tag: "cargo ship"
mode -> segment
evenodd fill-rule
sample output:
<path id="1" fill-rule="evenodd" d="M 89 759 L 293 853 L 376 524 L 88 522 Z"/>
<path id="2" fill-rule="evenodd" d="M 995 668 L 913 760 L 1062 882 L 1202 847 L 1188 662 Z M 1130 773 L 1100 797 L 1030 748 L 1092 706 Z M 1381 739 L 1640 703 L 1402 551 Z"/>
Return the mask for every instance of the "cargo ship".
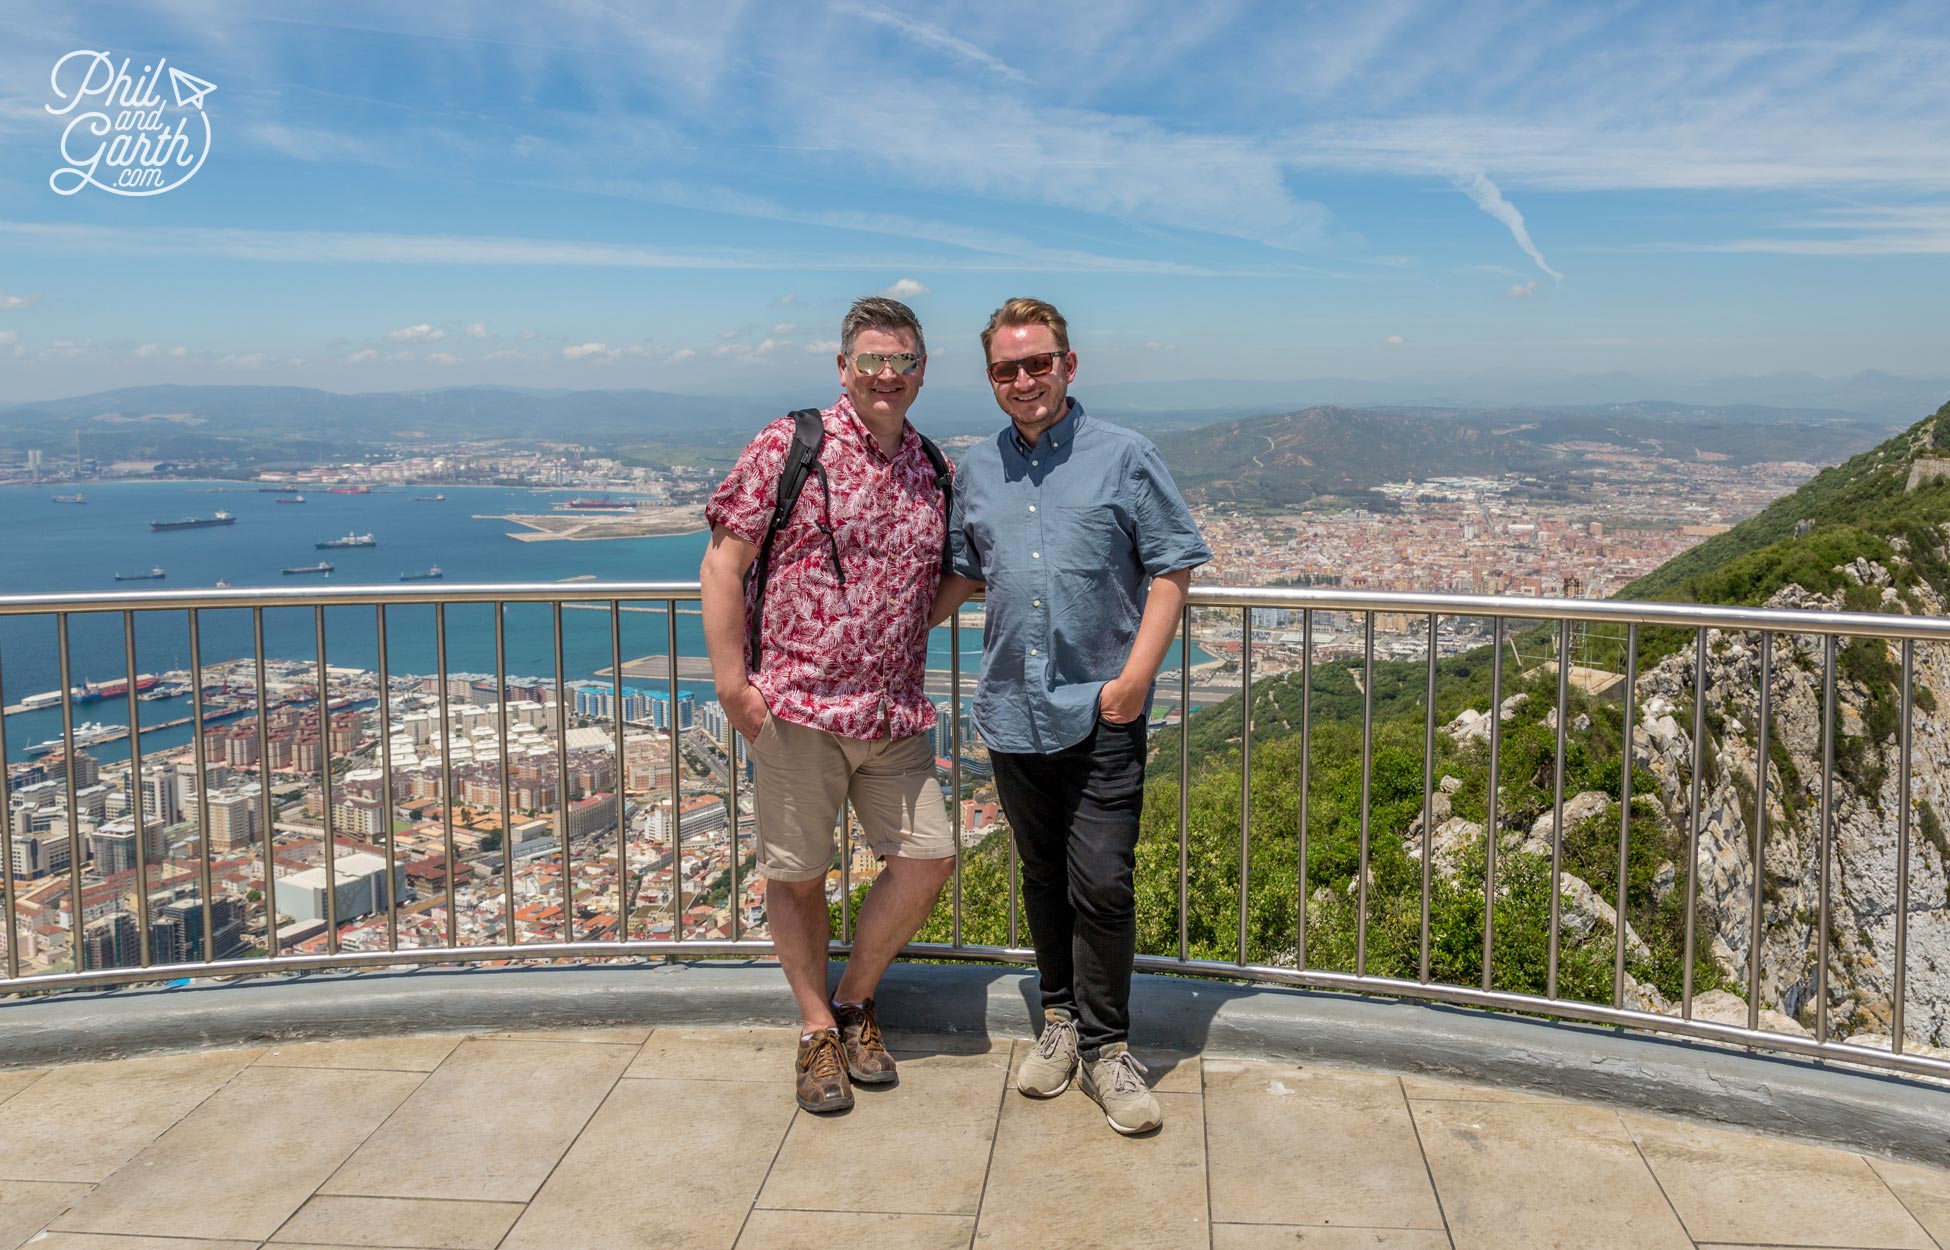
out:
<path id="1" fill-rule="evenodd" d="M 336 486 L 328 488 L 328 493 L 354 495 L 364 495 L 372 493 L 370 486 Z"/>
<path id="2" fill-rule="evenodd" d="M 444 573 L 437 564 L 423 571 L 403 573 L 399 580 L 403 582 L 426 580 L 439 580 L 444 578 Z"/>
<path id="3" fill-rule="evenodd" d="M 420 496 L 414 497 L 414 501 L 419 502 L 440 502 L 445 500 L 444 494 L 437 494 L 432 496 Z"/>
<path id="4" fill-rule="evenodd" d="M 310 566 L 288 567 L 282 569 L 282 573 L 286 575 L 329 574 L 334 570 L 335 565 L 321 560 L 318 564 Z"/>
<path id="5" fill-rule="evenodd" d="M 282 495 L 274 501 L 277 504 L 302 504 L 306 502 L 302 494 L 295 495 Z"/>
<path id="6" fill-rule="evenodd" d="M 370 533 L 361 535 L 350 533 L 341 538 L 319 542 L 314 545 L 318 549 L 339 549 L 373 547 L 377 546 L 375 537 Z"/>
<path id="7" fill-rule="evenodd" d="M 126 694 L 129 685 L 124 678 L 102 683 L 88 682 L 70 689 L 71 702 L 78 704 L 91 703 Z M 28 710 L 54 706 L 60 702 L 60 691 L 54 690 L 26 696 L 21 702 L 22 708 Z M 158 685 L 159 677 L 149 674 L 137 674 L 136 686 L 138 693 L 149 691 Z"/>
<path id="8" fill-rule="evenodd" d="M 78 492 L 70 495 L 59 495 L 53 496 L 53 501 L 57 503 L 70 504 L 83 504 L 87 502 L 85 493 Z"/>
<path id="9" fill-rule="evenodd" d="M 151 521 L 149 527 L 152 531 L 168 531 L 234 525 L 236 520 L 234 515 L 225 511 L 218 511 L 208 518 L 196 517 L 188 517 L 173 521 Z"/>
<path id="10" fill-rule="evenodd" d="M 570 499 L 563 507 L 574 510 L 605 511 L 635 511 L 636 503 L 632 501 L 617 500 L 606 497 Z"/>
<path id="11" fill-rule="evenodd" d="M 114 581 L 131 581 L 161 579 L 166 577 L 166 571 L 160 566 L 154 566 L 150 570 L 132 573 L 114 573 Z"/>

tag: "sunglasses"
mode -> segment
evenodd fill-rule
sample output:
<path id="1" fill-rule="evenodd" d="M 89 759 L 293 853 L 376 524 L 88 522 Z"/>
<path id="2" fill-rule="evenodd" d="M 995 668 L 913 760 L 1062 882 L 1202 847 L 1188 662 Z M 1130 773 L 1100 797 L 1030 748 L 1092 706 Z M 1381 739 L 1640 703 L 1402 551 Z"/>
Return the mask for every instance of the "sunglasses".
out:
<path id="1" fill-rule="evenodd" d="M 1049 375 L 1063 359 L 1066 352 L 1040 353 L 1023 359 L 998 361 L 987 365 L 987 375 L 994 384 L 1001 385 L 1013 382 L 1020 372 L 1034 378 Z"/>
<path id="2" fill-rule="evenodd" d="M 920 354 L 909 352 L 894 353 L 860 352 L 853 357 L 853 368 L 857 373 L 875 377 L 885 368 L 890 366 L 897 375 L 905 376 L 914 372 L 924 358 Z"/>

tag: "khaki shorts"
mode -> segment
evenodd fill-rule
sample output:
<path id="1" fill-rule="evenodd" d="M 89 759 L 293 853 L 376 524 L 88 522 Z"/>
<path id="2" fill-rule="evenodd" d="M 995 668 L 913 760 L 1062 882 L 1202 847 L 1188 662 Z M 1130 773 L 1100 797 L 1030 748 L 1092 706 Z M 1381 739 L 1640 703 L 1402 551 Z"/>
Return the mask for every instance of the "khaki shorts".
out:
<path id="1" fill-rule="evenodd" d="M 850 800 L 868 845 L 882 858 L 940 859 L 954 855 L 955 848 L 928 734 L 864 741 L 789 722 L 769 714 L 749 749 L 755 765 L 754 797 L 759 874 L 774 881 L 806 881 L 826 876 L 835 855 L 837 818 L 843 800 Z"/>

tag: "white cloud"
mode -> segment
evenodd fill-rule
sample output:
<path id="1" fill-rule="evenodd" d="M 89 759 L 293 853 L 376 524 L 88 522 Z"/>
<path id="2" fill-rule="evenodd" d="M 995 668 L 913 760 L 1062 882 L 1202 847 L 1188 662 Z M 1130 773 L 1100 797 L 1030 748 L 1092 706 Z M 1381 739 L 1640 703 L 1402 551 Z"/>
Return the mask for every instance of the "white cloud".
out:
<path id="1" fill-rule="evenodd" d="M 459 357 L 443 352 L 431 352 L 426 357 L 427 362 L 437 366 L 451 366 L 459 363 Z"/>
<path id="2" fill-rule="evenodd" d="M 378 361 L 379 353 L 372 349 L 365 349 L 348 355 L 345 359 L 345 363 L 354 364 L 372 363 Z"/>
<path id="3" fill-rule="evenodd" d="M 1507 299 L 1518 300 L 1531 298 L 1535 295 L 1537 287 L 1537 281 L 1533 279 L 1528 281 L 1511 285 L 1503 292 L 1503 297 Z"/>
<path id="4" fill-rule="evenodd" d="M 400 364 L 413 363 L 416 358 L 415 353 L 409 350 L 403 350 L 386 357 L 388 363 Z"/>
<path id="5" fill-rule="evenodd" d="M 223 355 L 215 363 L 221 367 L 244 368 L 249 369 L 260 368 L 270 363 L 272 358 L 264 353 Z"/>
<path id="6" fill-rule="evenodd" d="M 695 357 L 697 353 L 693 349 L 688 348 L 682 348 L 672 353 L 668 359 L 670 363 L 678 363 Z"/>
<path id="7" fill-rule="evenodd" d="M 599 342 L 591 342 L 582 344 L 565 346 L 562 350 L 562 355 L 568 359 L 575 360 L 606 354 L 609 350 L 606 344 Z"/>
<path id="8" fill-rule="evenodd" d="M 424 323 L 387 332 L 387 337 L 393 341 L 408 342 L 436 342 L 446 338 L 446 331 Z"/>
<path id="9" fill-rule="evenodd" d="M 902 277 L 888 287 L 879 292 L 880 295 L 901 300 L 909 299 L 929 294 L 929 288 L 920 282 L 909 277 Z"/>
<path id="10" fill-rule="evenodd" d="M 188 348 L 179 345 L 171 348 L 168 354 L 173 358 L 178 359 L 182 359 L 188 356 Z"/>
<path id="11" fill-rule="evenodd" d="M 1530 238 L 1521 213 L 1504 198 L 1499 188 L 1479 170 L 1455 175 L 1454 182 L 1477 206 L 1506 227 L 1519 247 L 1545 273 L 1561 283 L 1563 275 L 1552 268 Z"/>
<path id="12" fill-rule="evenodd" d="M 787 292 L 775 298 L 771 303 L 776 307 L 788 307 L 796 304 L 800 298 L 793 292 Z"/>
<path id="13" fill-rule="evenodd" d="M 838 353 L 842 344 L 837 340 L 819 340 L 807 344 L 805 350 L 809 353 L 819 354 Z"/>
<path id="14" fill-rule="evenodd" d="M 5 330 L 0 332 L 0 346 L 7 346 L 17 344 L 20 338 L 19 331 L 15 330 Z"/>
<path id="15" fill-rule="evenodd" d="M 754 355 L 765 355 L 776 349 L 779 345 L 775 339 L 768 337 L 755 346 L 752 350 Z"/>
<path id="16" fill-rule="evenodd" d="M 775 335 L 782 335 L 791 333 L 797 329 L 796 323 L 776 323 L 771 328 L 771 333 Z"/>
<path id="17" fill-rule="evenodd" d="M 1404 344 L 1405 340 L 1401 335 L 1390 335 L 1385 337 L 1381 342 L 1385 345 L 1400 345 Z"/>
<path id="18" fill-rule="evenodd" d="M 1025 84 L 1030 81 L 1024 73 L 973 44 L 933 26 L 902 14 L 863 5 L 848 4 L 835 7 L 834 12 L 861 18 L 899 31 L 917 43 L 948 53 L 1014 83 Z"/>
<path id="19" fill-rule="evenodd" d="M 466 326 L 465 331 L 467 337 L 478 340 L 488 338 L 488 327 L 486 322 L 474 322 Z"/>
<path id="20" fill-rule="evenodd" d="M 0 310 L 20 310 L 33 307 L 41 298 L 40 294 L 24 295 L 18 295 L 0 292 Z"/>
<path id="21" fill-rule="evenodd" d="M 148 360 L 159 359 L 163 354 L 159 344 L 143 344 L 132 351 L 133 358 Z"/>

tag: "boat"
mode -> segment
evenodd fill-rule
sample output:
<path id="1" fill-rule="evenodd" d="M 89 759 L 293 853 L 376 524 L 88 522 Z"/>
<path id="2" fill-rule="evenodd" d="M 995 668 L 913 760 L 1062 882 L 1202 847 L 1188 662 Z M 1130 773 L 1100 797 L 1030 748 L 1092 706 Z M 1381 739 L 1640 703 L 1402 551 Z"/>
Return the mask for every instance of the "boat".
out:
<path id="1" fill-rule="evenodd" d="M 119 678 L 108 682 L 88 682 L 69 688 L 70 701 L 79 705 L 125 695 L 129 687 L 126 679 Z M 21 701 L 22 708 L 31 709 L 56 706 L 60 701 L 61 693 L 58 689 L 26 696 Z M 154 689 L 158 684 L 160 678 L 151 674 L 137 674 L 136 685 L 138 693 Z"/>
<path id="2" fill-rule="evenodd" d="M 315 565 L 283 568 L 282 572 L 286 575 L 329 574 L 334 570 L 334 565 L 325 561 L 321 561 Z"/>
<path id="3" fill-rule="evenodd" d="M 286 496 L 282 495 L 274 501 L 277 504 L 302 504 L 306 502 L 302 494 Z"/>
<path id="4" fill-rule="evenodd" d="M 83 504 L 87 502 L 85 493 L 78 492 L 70 495 L 57 495 L 53 497 L 53 502 L 67 504 Z"/>
<path id="5" fill-rule="evenodd" d="M 336 494 L 363 495 L 372 493 L 370 486 L 336 486 L 328 488 L 328 493 Z"/>
<path id="6" fill-rule="evenodd" d="M 376 546 L 376 540 L 371 533 L 361 535 L 350 533 L 341 538 L 319 542 L 314 545 L 318 549 L 338 549 L 372 547 Z"/>
<path id="7" fill-rule="evenodd" d="M 445 500 L 444 494 L 437 494 L 432 496 L 418 496 L 414 497 L 414 501 L 419 502 L 440 502 Z"/>
<path id="8" fill-rule="evenodd" d="M 436 564 L 424 571 L 403 573 L 399 580 L 403 582 L 425 580 L 438 580 L 444 578 L 444 571 Z"/>
<path id="9" fill-rule="evenodd" d="M 75 727 L 73 735 L 74 742 L 77 748 L 122 737 L 128 732 L 125 725 L 109 725 L 97 722 L 88 722 Z M 63 738 L 56 737 L 42 742 L 31 744 L 26 748 L 29 755 L 41 755 L 64 749 L 65 745 Z"/>
<path id="10" fill-rule="evenodd" d="M 227 589 L 231 588 L 231 583 L 226 579 L 219 579 L 215 584 L 215 588 L 220 589 Z"/>
<path id="11" fill-rule="evenodd" d="M 154 566 L 150 570 L 133 573 L 114 573 L 114 581 L 130 581 L 160 579 L 166 577 L 166 571 L 160 566 Z"/>
<path id="12" fill-rule="evenodd" d="M 173 521 L 151 521 L 149 527 L 154 532 L 234 525 L 236 520 L 234 515 L 225 511 L 217 511 L 209 518 L 195 517 L 188 517 Z"/>
<path id="13" fill-rule="evenodd" d="M 567 501 L 562 507 L 574 510 L 611 511 L 634 511 L 637 504 L 633 501 L 616 500 L 608 497 L 581 497 Z"/>

